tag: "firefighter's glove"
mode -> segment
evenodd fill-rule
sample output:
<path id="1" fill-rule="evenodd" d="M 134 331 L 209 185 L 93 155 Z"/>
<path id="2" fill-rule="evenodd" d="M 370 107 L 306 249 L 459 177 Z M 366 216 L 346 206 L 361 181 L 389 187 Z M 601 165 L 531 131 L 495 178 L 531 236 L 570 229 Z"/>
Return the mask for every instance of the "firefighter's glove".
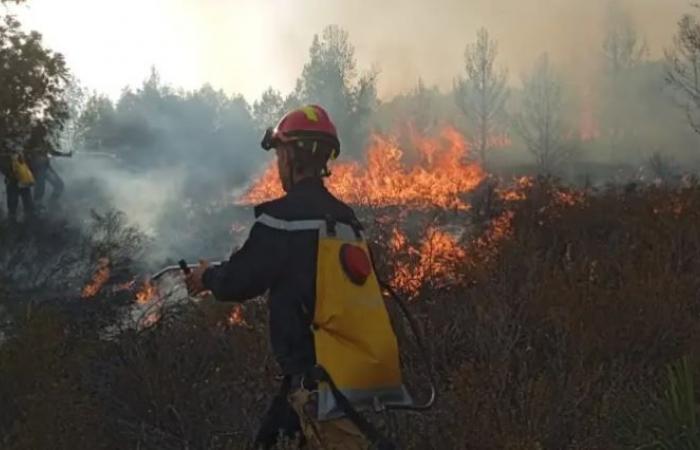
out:
<path id="1" fill-rule="evenodd" d="M 196 296 L 200 294 L 206 290 L 202 280 L 204 272 L 209 268 L 209 262 L 200 259 L 199 265 L 188 274 L 185 279 L 188 291 L 191 296 Z"/>

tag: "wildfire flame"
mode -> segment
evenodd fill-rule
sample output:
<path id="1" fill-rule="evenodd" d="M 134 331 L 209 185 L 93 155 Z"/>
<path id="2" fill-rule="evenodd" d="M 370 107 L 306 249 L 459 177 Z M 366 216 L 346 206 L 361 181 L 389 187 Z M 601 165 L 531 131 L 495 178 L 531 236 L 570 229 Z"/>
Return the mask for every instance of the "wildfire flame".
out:
<path id="1" fill-rule="evenodd" d="M 234 305 L 229 314 L 227 321 L 230 326 L 246 326 L 247 324 L 244 317 L 243 312 L 243 307 L 239 304 Z"/>
<path id="2" fill-rule="evenodd" d="M 145 304 L 149 303 L 156 298 L 158 293 L 157 286 L 153 284 L 150 278 L 146 278 L 140 291 L 136 293 L 136 301 L 140 304 Z"/>
<path id="3" fill-rule="evenodd" d="M 501 199 L 507 202 L 521 201 L 526 199 L 528 195 L 528 191 L 534 186 L 535 182 L 534 177 L 522 177 L 515 180 L 514 185 L 507 189 L 499 191 L 499 195 Z M 573 206 L 582 202 L 585 194 L 581 191 L 569 190 L 557 190 L 553 192 L 553 197 L 554 203 L 560 206 Z"/>
<path id="4" fill-rule="evenodd" d="M 414 297 L 427 282 L 434 288 L 458 283 L 467 271 L 493 261 L 503 243 L 514 234 L 515 203 L 526 199 L 536 183 L 532 177 L 517 178 L 509 187 L 495 191 L 505 208 L 493 218 L 485 229 L 476 235 L 463 237 L 470 224 L 468 216 L 461 214 L 471 207 L 464 198 L 483 182 L 487 175 L 477 163 L 470 162 L 469 147 L 461 134 L 451 127 L 443 128 L 436 137 L 422 136 L 409 129 L 405 140 L 411 143 L 402 147 L 396 137 L 377 134 L 371 136 L 364 163 L 352 162 L 335 165 L 326 185 L 334 195 L 349 204 L 376 208 L 400 206 L 402 211 L 410 210 L 428 212 L 434 209 L 452 211 L 465 222 L 456 226 L 458 233 L 453 233 L 434 223 L 427 227 L 420 236 L 405 231 L 398 225 L 407 219 L 379 215 L 377 222 L 383 227 L 389 227 L 390 234 L 386 243 L 392 265 L 391 284 Z M 283 194 L 276 167 L 271 165 L 245 195 L 236 201 L 240 204 L 253 204 L 279 197 Z M 577 192 L 562 190 L 554 192 L 552 206 L 571 206 L 582 200 Z M 242 308 L 238 304 L 230 313 L 227 321 L 231 325 L 245 324 Z M 511 144 L 508 135 L 493 141 L 494 146 L 505 146 Z"/>
<path id="5" fill-rule="evenodd" d="M 514 186 L 504 190 L 499 191 L 499 195 L 501 199 L 509 202 L 516 201 L 524 200 L 527 194 L 527 190 L 534 185 L 534 178 L 525 176 L 518 178 L 514 181 Z"/>
<path id="6" fill-rule="evenodd" d="M 574 206 L 582 201 L 583 195 L 581 192 L 571 191 L 557 191 L 555 194 L 555 198 L 556 202 L 560 205 L 569 206 Z"/>
<path id="7" fill-rule="evenodd" d="M 451 284 L 456 284 L 472 271 L 483 272 L 484 267 L 495 261 L 504 243 L 514 235 L 515 203 L 527 199 L 535 185 L 535 179 L 531 177 L 523 177 L 515 180 L 508 188 L 497 191 L 505 209 L 491 219 L 483 231 L 468 238 L 458 238 L 443 229 L 429 227 L 417 241 L 411 242 L 405 233 L 395 226 L 391 230 L 391 234 L 388 240 L 388 249 L 393 265 L 392 284 L 411 296 L 415 296 L 428 281 L 433 288 Z M 585 201 L 585 192 L 556 187 L 548 192 L 548 204 L 538 211 L 543 214 L 554 215 L 560 214 L 562 209 L 576 206 Z"/>
<path id="8" fill-rule="evenodd" d="M 514 214 L 513 211 L 506 211 L 493 219 L 489 225 L 488 229 L 482 235 L 472 242 L 472 247 L 475 252 L 480 252 L 480 261 L 487 261 L 495 253 L 498 244 L 512 235 Z"/>
<path id="9" fill-rule="evenodd" d="M 418 261 L 414 263 L 397 261 L 392 278 L 392 285 L 396 286 L 415 295 L 426 279 L 431 279 L 434 283 L 452 278 L 454 263 L 464 259 L 466 255 L 466 251 L 453 236 L 442 230 L 433 227 L 429 227 L 420 243 L 419 248 L 408 246 L 406 236 L 395 227 L 392 231 L 392 236 L 390 242 L 390 247 L 393 252 L 403 251 L 410 255 L 418 256 Z"/>
<path id="10" fill-rule="evenodd" d="M 377 134 L 371 136 L 366 156 L 366 164 L 350 162 L 333 166 L 333 175 L 327 182 L 328 189 L 342 200 L 353 205 L 377 206 L 407 205 L 415 208 L 436 207 L 451 209 L 466 210 L 469 206 L 461 196 L 472 190 L 485 178 L 485 173 L 479 165 L 468 161 L 469 149 L 462 135 L 452 127 L 445 127 L 437 137 L 425 137 L 412 132 L 410 138 L 416 154 L 407 155 L 399 145 L 396 138 Z M 245 195 L 238 202 L 242 204 L 255 204 L 278 197 L 283 194 L 276 167 L 271 165 Z M 411 155 L 416 160 L 412 165 L 404 161 Z"/>
<path id="11" fill-rule="evenodd" d="M 81 294 L 81 298 L 91 298 L 97 295 L 100 291 L 105 283 L 109 280 L 111 274 L 110 261 L 107 257 L 99 259 L 97 267 L 91 279 L 83 288 Z"/>

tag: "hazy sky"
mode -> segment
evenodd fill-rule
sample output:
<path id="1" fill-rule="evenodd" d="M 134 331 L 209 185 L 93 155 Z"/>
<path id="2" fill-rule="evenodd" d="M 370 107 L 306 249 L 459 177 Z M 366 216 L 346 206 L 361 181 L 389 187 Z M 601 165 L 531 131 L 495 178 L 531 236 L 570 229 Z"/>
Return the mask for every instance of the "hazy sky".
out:
<path id="1" fill-rule="evenodd" d="M 285 92 L 292 89 L 306 59 L 312 36 L 328 24 L 337 24 L 350 31 L 360 68 L 377 67 L 381 73 L 379 83 L 380 94 L 386 97 L 413 86 L 420 75 L 427 83 L 447 87 L 460 71 L 465 44 L 472 39 L 478 26 L 486 26 L 500 43 L 502 64 L 507 65 L 515 81 L 541 52 L 549 50 L 556 64 L 585 80 L 600 57 L 600 31 L 603 27 L 610 0 L 205 0 L 30 0 L 28 6 L 14 7 L 25 24 L 42 32 L 49 47 L 64 53 L 73 72 L 89 87 L 116 96 L 125 85 L 137 86 L 146 76 L 151 65 L 156 65 L 165 81 L 176 86 L 192 88 L 208 82 L 229 92 L 241 92 L 251 101 L 270 85 Z M 680 15 L 691 10 L 689 0 L 618 0 L 646 37 L 653 56 L 658 56 L 670 42 Z"/>

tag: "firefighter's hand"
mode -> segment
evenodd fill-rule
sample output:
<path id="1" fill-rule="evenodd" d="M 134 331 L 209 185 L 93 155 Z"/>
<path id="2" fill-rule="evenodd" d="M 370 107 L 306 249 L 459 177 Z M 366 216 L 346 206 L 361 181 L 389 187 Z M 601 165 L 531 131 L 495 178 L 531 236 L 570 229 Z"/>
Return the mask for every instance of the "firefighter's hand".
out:
<path id="1" fill-rule="evenodd" d="M 204 287 L 202 278 L 204 273 L 209 267 L 209 263 L 201 259 L 198 267 L 197 267 L 188 274 L 185 279 L 189 294 L 192 296 L 196 296 L 200 294 L 207 289 Z"/>

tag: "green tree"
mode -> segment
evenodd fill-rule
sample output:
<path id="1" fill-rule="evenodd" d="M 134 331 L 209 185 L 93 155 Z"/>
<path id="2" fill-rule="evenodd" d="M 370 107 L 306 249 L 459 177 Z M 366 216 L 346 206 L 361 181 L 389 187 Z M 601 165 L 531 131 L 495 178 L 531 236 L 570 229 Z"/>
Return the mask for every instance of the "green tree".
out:
<path id="1" fill-rule="evenodd" d="M 68 72 L 62 55 L 45 48 L 40 34 L 36 32 L 26 32 L 22 30 L 20 22 L 10 14 L 0 18 L 0 96 L 0 143 L 4 148 L 24 145 L 33 127 L 42 126 L 54 135 L 60 131 L 69 115 L 69 109 L 64 95 L 64 91 L 68 80 Z"/>
<path id="2" fill-rule="evenodd" d="M 227 94 L 208 85 L 192 91 L 176 90 L 164 83 L 157 71 L 153 70 L 137 89 L 125 89 L 115 105 L 106 97 L 94 96 L 89 99 L 81 117 L 81 126 L 84 130 L 84 143 L 86 151 L 97 151 L 114 155 L 133 171 L 141 171 L 178 167 L 184 168 L 181 195 L 200 205 L 208 205 L 223 192 L 247 179 L 265 154 L 250 150 L 259 146 L 260 134 L 256 129 L 250 107 L 242 96 Z"/>
<path id="3" fill-rule="evenodd" d="M 253 115 L 257 128 L 261 130 L 274 126 L 284 112 L 283 113 L 284 100 L 280 92 L 270 87 L 262 95 L 260 99 L 255 101 L 253 105 Z"/>
<path id="4" fill-rule="evenodd" d="M 356 66 L 355 51 L 350 41 L 348 32 L 337 26 L 329 26 L 323 30 L 321 36 L 315 35 L 309 52 L 309 60 L 304 67 L 301 77 L 297 81 L 295 96 L 301 103 L 317 103 L 328 110 L 338 127 L 344 152 L 359 154 L 364 146 L 367 135 L 369 119 L 377 104 L 376 83 L 377 74 L 374 70 L 359 75 Z"/>
<path id="5" fill-rule="evenodd" d="M 253 115 L 258 131 L 262 132 L 269 127 L 274 127 L 284 114 L 288 111 L 296 107 L 300 106 L 296 97 L 292 94 L 288 95 L 285 99 L 279 91 L 269 87 L 262 95 L 260 99 L 254 102 L 252 109 Z"/>
<path id="6" fill-rule="evenodd" d="M 78 119 L 78 128 L 81 132 L 79 141 L 82 148 L 87 151 L 100 150 L 103 146 L 110 147 L 115 138 L 114 134 L 115 120 L 115 111 L 114 106 L 110 99 L 104 95 L 92 94 L 87 100 L 84 108 Z"/>
<path id="7" fill-rule="evenodd" d="M 505 116 L 505 105 L 508 98 L 507 73 L 506 69 L 497 69 L 495 63 L 498 52 L 498 47 L 496 42 L 490 38 L 487 30 L 483 28 L 477 32 L 477 39 L 475 43 L 468 45 L 465 51 L 465 61 L 466 77 L 457 79 L 454 90 L 456 103 L 467 118 L 467 128 L 478 156 L 482 164 L 486 163 L 488 150 L 491 146 L 491 138 L 502 130 Z"/>

